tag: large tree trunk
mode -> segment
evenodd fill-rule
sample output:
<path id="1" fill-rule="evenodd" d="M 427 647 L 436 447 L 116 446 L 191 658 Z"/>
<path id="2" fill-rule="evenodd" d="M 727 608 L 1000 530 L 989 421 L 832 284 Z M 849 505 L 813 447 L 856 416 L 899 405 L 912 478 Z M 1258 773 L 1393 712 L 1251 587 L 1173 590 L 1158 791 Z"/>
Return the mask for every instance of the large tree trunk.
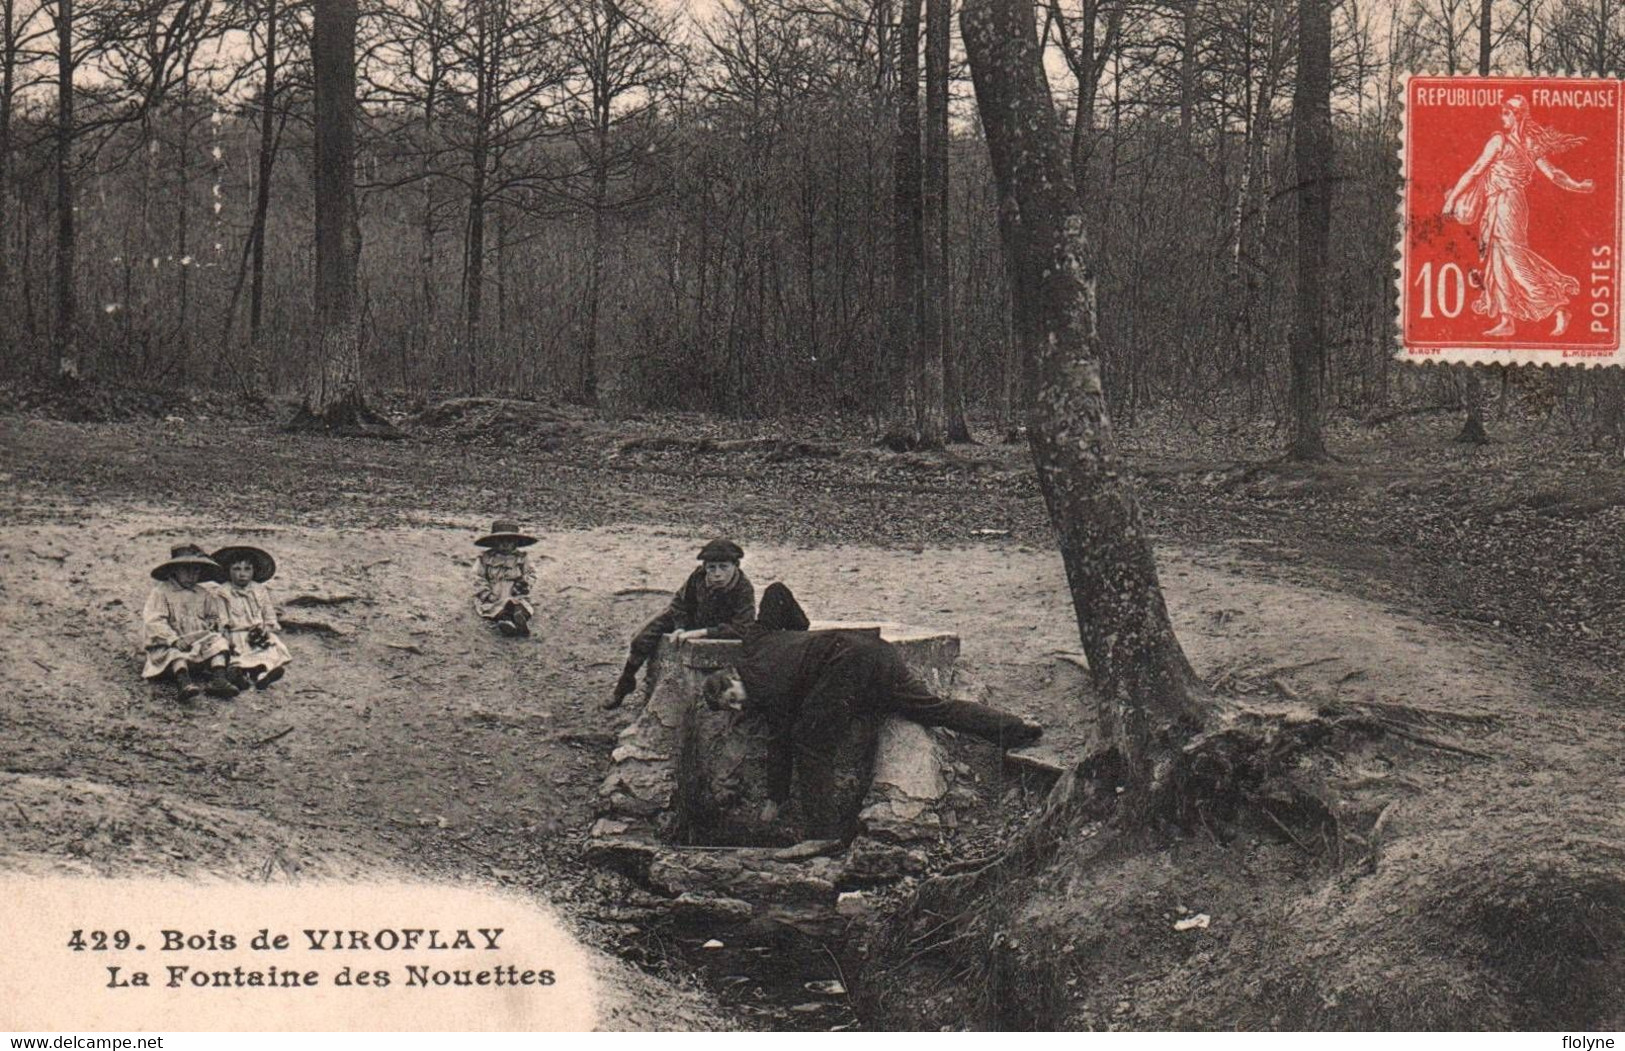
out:
<path id="1" fill-rule="evenodd" d="M 951 0 L 928 0 L 926 69 L 927 87 L 926 174 L 925 192 L 928 200 L 935 194 L 941 203 L 931 236 L 935 238 L 938 275 L 934 291 L 940 316 L 941 411 L 943 434 L 949 443 L 970 443 L 972 439 L 966 419 L 962 363 L 954 329 L 954 300 L 950 197 L 949 63 L 951 36 Z M 933 381 L 929 371 L 932 358 L 927 356 L 928 380 Z M 934 392 L 928 381 L 928 395 Z"/>
<path id="2" fill-rule="evenodd" d="M 920 122 L 918 89 L 921 0 L 901 0 L 901 19 L 896 36 L 896 123 L 894 145 L 893 241 L 893 274 L 891 316 L 892 405 L 903 407 L 901 419 L 896 419 L 887 443 L 912 444 L 918 390 L 912 379 L 912 368 L 920 338 L 923 257 Z"/>
<path id="3" fill-rule="evenodd" d="M 614 63 L 616 41 L 624 15 L 612 1 L 602 0 L 602 35 L 595 41 L 588 71 L 591 83 L 592 111 L 591 241 L 587 291 L 586 330 L 578 366 L 578 391 L 582 404 L 597 405 L 600 397 L 598 360 L 604 276 L 607 254 L 610 162 L 609 147 L 616 73 Z"/>
<path id="4" fill-rule="evenodd" d="M 357 276 L 361 244 L 354 181 L 357 0 L 324 0 L 315 6 L 312 52 L 315 93 L 314 178 L 315 256 L 313 297 L 316 309 L 315 344 L 307 375 L 304 407 L 290 427 L 393 437 L 394 429 L 366 407 L 360 351 Z"/>
<path id="5" fill-rule="evenodd" d="M 916 448 L 938 448 L 943 444 L 945 424 L 944 357 L 947 351 L 949 277 L 947 272 L 948 148 L 948 59 L 950 28 L 949 0 L 925 0 L 926 20 L 925 71 L 926 114 L 924 132 L 922 219 L 923 267 L 921 328 L 911 379 L 917 390 L 914 424 Z"/>
<path id="6" fill-rule="evenodd" d="M 1331 65 L 1330 0 L 1302 0 L 1299 7 L 1300 49 L 1298 75 L 1294 92 L 1295 152 L 1298 186 L 1297 261 L 1297 287 L 1290 348 L 1291 394 L 1294 423 L 1289 458 L 1303 462 L 1328 459 L 1322 432 L 1322 392 L 1325 363 L 1325 289 L 1331 209 Z"/>
<path id="7" fill-rule="evenodd" d="M 73 176 L 74 114 L 74 15 L 73 0 L 58 0 L 56 25 L 57 45 L 57 106 L 55 176 L 57 219 L 57 249 L 55 279 L 56 323 L 53 340 L 59 378 L 69 380 L 78 379 L 80 366 L 78 357 L 75 265 L 76 247 Z"/>
<path id="8" fill-rule="evenodd" d="M 961 27 L 995 175 L 1007 207 L 1001 224 L 1024 356 L 1035 362 L 1036 388 L 1027 431 L 1042 492 L 1057 534 L 1083 645 L 1099 695 L 1101 735 L 1122 760 L 1125 777 L 1143 805 L 1152 805 L 1167 785 L 1180 744 L 1201 724 L 1205 711 L 1198 682 L 1172 630 L 1136 499 L 1114 443 L 1101 383 L 1094 280 L 1083 221 L 1044 73 L 1031 5 L 1023 0 L 966 0 Z"/>

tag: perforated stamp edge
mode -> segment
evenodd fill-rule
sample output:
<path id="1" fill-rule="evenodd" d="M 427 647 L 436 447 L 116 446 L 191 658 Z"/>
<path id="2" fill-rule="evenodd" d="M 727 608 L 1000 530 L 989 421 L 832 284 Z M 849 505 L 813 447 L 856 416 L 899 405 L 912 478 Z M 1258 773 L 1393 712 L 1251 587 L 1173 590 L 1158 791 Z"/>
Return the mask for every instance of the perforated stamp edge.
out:
<path id="1" fill-rule="evenodd" d="M 1396 196 L 1396 237 L 1393 254 L 1395 296 L 1393 319 L 1394 359 L 1416 365 L 1504 365 L 1564 368 L 1625 368 L 1625 325 L 1616 324 L 1616 344 L 1611 354 L 1578 354 L 1566 357 L 1561 350 L 1542 350 L 1499 347 L 1441 347 L 1430 344 L 1409 345 L 1405 340 L 1406 276 L 1408 217 L 1406 206 L 1410 175 L 1410 89 L 1412 80 L 1457 77 L 1474 82 L 1539 79 L 1609 84 L 1620 91 L 1618 148 L 1621 155 L 1617 164 L 1618 184 L 1614 187 L 1620 223 L 1625 223 L 1625 79 L 1563 72 L 1547 73 L 1502 69 L 1487 76 L 1469 72 L 1453 73 L 1447 70 L 1418 70 L 1402 75 L 1398 93 L 1401 123 L 1397 153 L 1400 165 L 1400 178 Z M 1621 279 L 1616 306 L 1625 309 L 1625 279 Z M 1623 266 L 1621 239 L 1616 236 L 1615 257 Z"/>

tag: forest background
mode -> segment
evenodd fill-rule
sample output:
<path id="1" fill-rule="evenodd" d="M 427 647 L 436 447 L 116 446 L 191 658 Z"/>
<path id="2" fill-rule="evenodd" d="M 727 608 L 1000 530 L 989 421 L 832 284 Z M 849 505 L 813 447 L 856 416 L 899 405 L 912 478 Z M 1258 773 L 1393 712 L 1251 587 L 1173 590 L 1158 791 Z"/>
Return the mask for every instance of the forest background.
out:
<path id="1" fill-rule="evenodd" d="M 368 383 L 418 396 L 510 394 L 625 409 L 696 410 L 738 415 L 827 412 L 892 415 L 923 397 L 952 438 L 969 410 L 1013 425 L 1021 399 L 997 199 L 947 0 L 728 0 L 685 10 L 646 0 L 370 0 L 362 5 L 357 45 L 360 342 Z M 313 354 L 311 3 L 286 0 L 0 0 L 0 378 L 18 381 L 70 373 L 138 387 L 212 387 L 267 395 L 296 394 Z M 1047 0 L 1035 7 L 1074 177 L 1095 248 L 1105 388 L 1120 419 L 1167 405 L 1184 415 L 1289 414 L 1288 352 L 1296 271 L 1293 92 L 1299 51 L 1295 0 Z M 1601 73 L 1620 67 L 1625 17 L 1618 0 L 1344 0 L 1333 7 L 1333 183 L 1321 387 L 1329 411 L 1370 417 L 1403 407 L 1479 404 L 1459 369 L 1410 369 L 1392 360 L 1400 89 L 1405 72 L 1476 68 L 1486 41 L 1496 68 Z M 1498 369 L 1499 394 L 1593 435 L 1618 430 L 1616 380 L 1582 370 Z"/>

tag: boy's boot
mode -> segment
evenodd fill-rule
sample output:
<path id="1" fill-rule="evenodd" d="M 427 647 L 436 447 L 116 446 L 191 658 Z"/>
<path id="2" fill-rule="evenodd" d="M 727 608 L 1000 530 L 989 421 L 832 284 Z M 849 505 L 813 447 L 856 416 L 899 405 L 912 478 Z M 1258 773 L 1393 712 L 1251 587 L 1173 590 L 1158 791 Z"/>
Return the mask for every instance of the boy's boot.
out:
<path id="1" fill-rule="evenodd" d="M 229 667 L 226 673 L 227 680 L 240 692 L 247 690 L 251 683 L 252 673 L 238 667 Z"/>
<path id="2" fill-rule="evenodd" d="M 637 690 L 636 674 L 639 666 L 629 661 L 625 666 L 616 684 L 611 697 L 603 703 L 604 710 L 612 710 L 618 708 L 624 702 L 625 698 Z"/>
<path id="3" fill-rule="evenodd" d="M 519 636 L 529 636 L 528 615 L 525 611 L 516 607 L 511 612 L 510 619 L 514 629 L 514 633 Z"/>
<path id="4" fill-rule="evenodd" d="M 495 621 L 498 630 L 501 634 L 507 637 L 516 637 L 519 633 L 519 629 L 509 616 L 505 615 Z"/>
<path id="5" fill-rule="evenodd" d="M 173 676 L 179 700 L 186 702 L 193 700 L 202 692 L 202 688 L 192 678 L 188 669 L 184 666 L 175 670 Z"/>
<path id="6" fill-rule="evenodd" d="M 254 685 L 257 690 L 264 690 L 284 676 L 286 668 L 278 667 L 267 671 L 261 668 L 254 679 Z"/>
<path id="7" fill-rule="evenodd" d="M 1012 739 L 1007 742 L 1005 748 L 1018 748 L 1032 744 L 1042 737 L 1044 731 L 1041 725 L 1032 720 L 1023 718 L 1020 723 L 1020 728 L 1012 735 Z"/>
<path id="8" fill-rule="evenodd" d="M 222 666 L 216 666 L 212 669 L 209 682 L 204 691 L 210 696 L 223 699 L 235 697 L 241 691 L 227 678 L 226 669 Z"/>

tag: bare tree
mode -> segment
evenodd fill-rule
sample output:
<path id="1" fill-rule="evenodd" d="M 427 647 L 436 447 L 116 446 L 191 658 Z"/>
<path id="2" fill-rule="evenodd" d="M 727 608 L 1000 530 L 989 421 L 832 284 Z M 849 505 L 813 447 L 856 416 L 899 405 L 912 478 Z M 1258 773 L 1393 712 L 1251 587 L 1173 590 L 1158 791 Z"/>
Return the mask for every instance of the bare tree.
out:
<path id="1" fill-rule="evenodd" d="M 901 19 L 895 35 L 895 135 L 893 153 L 893 267 L 890 305 L 894 407 L 901 406 L 904 418 L 887 439 L 889 444 L 907 446 L 919 440 L 916 428 L 923 411 L 916 403 L 921 393 L 914 381 L 914 364 L 919 354 L 923 300 L 924 236 L 923 223 L 921 129 L 919 99 L 921 24 L 921 0 L 899 0 Z"/>
<path id="2" fill-rule="evenodd" d="M 381 12 L 379 31 L 366 72 L 371 100 L 397 115 L 392 130 L 413 157 L 413 168 L 399 183 L 417 180 L 419 193 L 416 268 L 417 299 L 411 341 L 421 359 L 436 341 L 441 299 L 437 271 L 439 234 L 451 209 L 459 203 L 455 184 L 446 171 L 459 167 L 441 129 L 443 117 L 459 103 L 452 82 L 459 68 L 456 45 L 461 26 L 453 0 L 410 0 L 388 6 Z M 409 382 L 404 356 L 409 348 L 402 341 L 402 384 Z"/>
<path id="3" fill-rule="evenodd" d="M 1020 0 L 968 0 L 962 11 L 962 31 L 995 176 L 1009 213 L 1000 227 L 1011 271 L 1022 353 L 1035 361 L 1037 387 L 1029 418 L 1028 435 L 1040 485 L 1059 541 L 1083 645 L 1099 695 L 1102 738 L 1117 750 L 1128 783 L 1144 804 L 1167 787 L 1179 745 L 1204 716 L 1200 688 L 1169 621 L 1138 502 L 1118 456 L 1102 389 L 1094 275 L 1083 221 L 1043 71 L 1031 7 Z"/>
<path id="4" fill-rule="evenodd" d="M 1076 16 L 1065 10 L 1060 0 L 1049 0 L 1049 15 L 1055 27 L 1063 59 L 1072 75 L 1077 93 L 1073 114 L 1069 153 L 1074 184 L 1081 196 L 1087 192 L 1087 164 L 1093 131 L 1098 92 L 1109 61 L 1117 47 L 1121 32 L 1126 0 L 1081 0 Z"/>
<path id="5" fill-rule="evenodd" d="M 944 443 L 945 419 L 944 358 L 949 351 L 948 328 L 950 277 L 948 270 L 948 96 L 950 25 L 949 0 L 925 0 L 925 113 L 921 194 L 922 214 L 922 302 L 919 337 L 916 342 L 910 381 L 915 390 L 914 445 L 918 448 L 938 448 Z"/>
<path id="6" fill-rule="evenodd" d="M 1464 69 L 1468 48 L 1482 0 L 1414 0 L 1413 9 L 1415 15 L 1412 25 L 1421 49 L 1443 63 L 1450 72 L 1460 72 Z"/>
<path id="7" fill-rule="evenodd" d="M 303 407 L 290 424 L 291 429 L 382 435 L 393 433 L 393 428 L 369 409 L 364 395 L 357 275 L 361 244 L 355 185 L 356 54 L 357 0 L 323 0 L 316 4 L 312 43 L 312 63 L 315 93 L 314 184 L 315 256 L 312 278 L 315 313 L 314 344 L 306 378 Z"/>
<path id="8" fill-rule="evenodd" d="M 236 324 L 237 308 L 245 283 L 249 289 L 249 357 L 245 375 L 240 377 L 245 387 L 256 388 L 268 377 L 267 359 L 264 346 L 264 307 L 268 285 L 267 261 L 275 167 L 284 131 L 294 106 L 291 101 L 296 79 L 287 75 L 299 32 L 309 29 L 299 18 L 305 5 L 298 0 L 236 0 L 235 29 L 247 36 L 249 60 L 238 67 L 225 90 L 229 94 L 238 83 L 254 84 L 250 97 L 257 127 L 254 186 L 254 208 L 221 325 L 221 346 L 230 346 Z"/>
<path id="9" fill-rule="evenodd" d="M 283 15 L 278 0 L 264 0 L 259 20 L 262 77 L 259 89 L 259 118 L 254 210 L 251 225 L 249 247 L 253 255 L 250 282 L 249 337 L 257 359 L 262 337 L 266 254 L 274 169 L 282 123 L 286 118 L 286 110 L 278 120 L 279 75 L 281 64 L 279 30 Z"/>
<path id="10" fill-rule="evenodd" d="M 1299 63 L 1293 103 L 1298 208 L 1297 235 L 1297 285 L 1290 351 L 1293 433 L 1288 455 L 1292 460 L 1315 461 L 1328 459 L 1323 437 L 1323 388 L 1326 359 L 1325 340 L 1326 280 L 1332 192 L 1331 49 L 1331 0 L 1299 0 Z"/>
<path id="11" fill-rule="evenodd" d="M 58 377 L 77 381 L 80 371 L 77 332 L 77 303 L 75 205 L 73 177 L 75 168 L 75 73 L 77 66 L 74 0 L 56 0 L 51 12 L 56 41 L 57 98 L 55 133 L 55 204 L 57 211 L 55 286 L 56 313 L 53 341 Z"/>
<path id="12" fill-rule="evenodd" d="M 12 211 L 13 122 L 21 92 L 31 77 L 30 65 L 37 56 L 37 46 L 48 30 L 39 16 L 39 5 L 25 0 L 0 0 L 0 310 L 11 310 L 11 253 L 9 240 Z M 0 342 L 10 345 L 16 326 L 8 324 L 0 335 Z"/>
<path id="13" fill-rule="evenodd" d="M 1540 19 L 1542 67 L 1560 71 L 1585 70 L 1599 77 L 1619 69 L 1625 58 L 1625 27 L 1622 23 L 1625 7 L 1619 0 L 1555 0 Z M 1525 31 L 1533 35 L 1536 16 L 1532 13 L 1526 20 Z"/>
<path id="14" fill-rule="evenodd" d="M 459 75 L 452 81 L 464 107 L 459 121 L 443 127 L 461 143 L 466 160 L 458 173 L 467 194 L 462 283 L 464 331 L 462 335 L 469 394 L 478 392 L 480 362 L 486 341 L 485 308 L 487 215 L 505 187 L 506 163 L 548 130 L 541 103 L 546 91 L 562 82 L 551 23 L 554 14 L 547 4 L 525 0 L 470 0 L 462 8 L 463 31 L 452 41 Z"/>
<path id="15" fill-rule="evenodd" d="M 573 0 L 565 7 L 569 27 L 563 37 L 570 56 L 572 98 L 577 112 L 576 141 L 591 178 L 586 204 L 591 224 L 584 332 L 578 368 L 578 397 L 589 405 L 599 400 L 599 346 L 606 259 L 610 235 L 608 224 L 613 210 L 639 204 L 639 194 L 623 194 L 618 202 L 612 194 L 612 182 L 625 181 L 657 147 L 652 120 L 676 65 L 671 43 L 674 33 L 672 20 L 641 0 Z"/>
<path id="16" fill-rule="evenodd" d="M 154 331 L 162 331 L 158 341 L 174 347 L 183 378 L 188 363 L 192 331 L 192 280 L 190 187 L 192 134 L 213 108 L 195 106 L 196 84 L 211 72 L 200 54 L 208 42 L 217 40 L 225 28 L 213 0 L 136 0 L 125 7 L 118 22 L 101 19 L 105 40 L 99 71 L 130 102 L 137 131 L 134 144 L 142 159 L 139 168 L 139 222 L 123 253 L 126 288 L 131 288 L 138 261 L 163 256 L 177 264 L 164 272 L 141 270 L 150 284 L 144 303 L 138 305 L 128 293 L 123 304 L 126 351 L 133 349 L 133 327 L 138 311 L 144 314 L 142 341 L 150 342 Z M 164 193 L 161 150 L 170 145 L 176 186 Z M 161 204 L 173 199 L 174 226 L 163 230 Z M 167 142 L 160 126 L 168 116 L 176 133 Z M 217 370 L 226 360 L 223 355 L 216 358 Z"/>

